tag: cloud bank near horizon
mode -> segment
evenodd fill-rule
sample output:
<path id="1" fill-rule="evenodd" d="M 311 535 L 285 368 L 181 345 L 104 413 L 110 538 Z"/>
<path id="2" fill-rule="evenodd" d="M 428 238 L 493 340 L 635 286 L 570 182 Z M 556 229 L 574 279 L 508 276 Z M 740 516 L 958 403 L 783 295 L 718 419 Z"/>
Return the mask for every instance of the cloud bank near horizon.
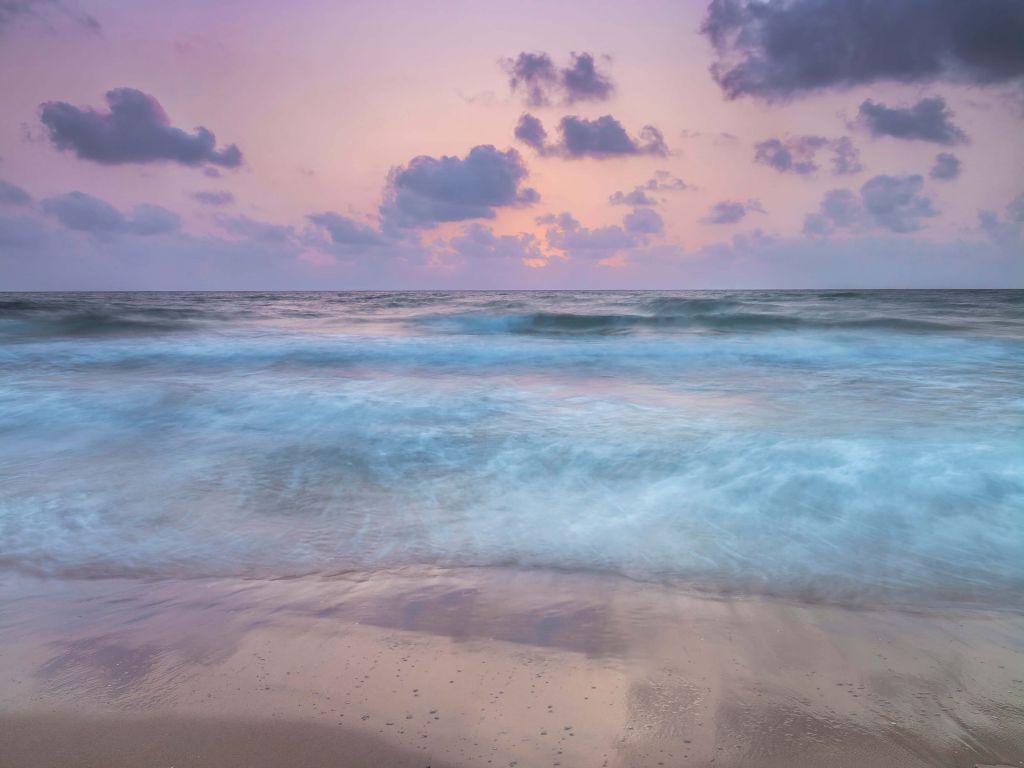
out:
<path id="1" fill-rule="evenodd" d="M 198 0 L 154 11 L 124 6 L 92 16 L 91 0 L 19 0 L 0 6 L 0 78 L 11 119 L 0 127 L 0 268 L 5 284 L 30 288 L 73 279 L 139 285 L 176 276 L 175 263 L 202 287 L 236 274 L 238 280 L 341 281 L 343 285 L 546 287 L 582 285 L 710 286 L 715 255 L 732 265 L 735 284 L 825 281 L 864 270 L 864 285 L 911 275 L 925 285 L 957 275 L 967 284 L 1024 285 L 1024 257 L 1018 212 L 1024 112 L 1024 17 L 1018 0 L 906 0 L 711 0 L 698 6 L 610 6 L 601 19 L 551 7 L 551 28 L 541 33 L 513 13 L 499 27 L 482 23 L 488 12 L 465 15 L 457 34 L 437 11 L 408 7 L 409 28 L 394 28 L 381 10 L 314 1 L 291 14 L 256 9 L 241 22 Z M 441 34 L 446 56 L 430 57 L 417 42 Z M 902 272 L 866 252 L 883 241 Z M 268 70 L 264 42 L 278 40 L 280 58 Z M 567 13 L 574 19 L 573 34 L 560 32 Z M 828 269 L 813 268 L 812 251 Z"/>

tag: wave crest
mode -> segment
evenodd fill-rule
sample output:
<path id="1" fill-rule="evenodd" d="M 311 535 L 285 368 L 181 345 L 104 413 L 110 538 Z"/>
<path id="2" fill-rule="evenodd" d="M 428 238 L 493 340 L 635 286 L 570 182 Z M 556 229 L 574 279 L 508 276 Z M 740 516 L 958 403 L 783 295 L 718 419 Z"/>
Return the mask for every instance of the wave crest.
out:
<path id="1" fill-rule="evenodd" d="M 963 330 L 955 324 L 895 317 L 808 320 L 792 315 L 736 311 L 723 312 L 694 310 L 688 313 L 664 314 L 601 314 L 540 312 L 521 314 L 499 315 L 472 314 L 432 316 L 418 321 L 449 332 L 474 334 L 603 335 L 614 335 L 648 331 L 673 332 L 693 332 L 750 333 L 795 330 L 843 331 L 872 330 L 909 333 L 945 333 Z"/>

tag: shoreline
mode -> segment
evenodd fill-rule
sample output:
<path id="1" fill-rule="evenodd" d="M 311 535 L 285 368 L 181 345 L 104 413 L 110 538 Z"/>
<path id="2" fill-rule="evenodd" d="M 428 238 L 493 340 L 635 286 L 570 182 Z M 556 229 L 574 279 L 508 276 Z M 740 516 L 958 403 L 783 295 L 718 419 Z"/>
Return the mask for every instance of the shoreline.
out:
<path id="1" fill-rule="evenodd" d="M 876 607 L 855 609 L 757 596 L 710 596 L 612 576 L 493 568 L 411 568 L 272 580 L 51 580 L 5 575 L 0 588 L 0 766 L 123 765 L 149 754 L 147 765 L 426 765 L 439 766 L 534 765 L 818 767 L 1024 765 L 1024 671 L 1024 615 L 971 608 L 915 612 Z M 206 760 L 188 744 L 209 744 Z M 53 757 L 81 747 L 71 762 Z"/>

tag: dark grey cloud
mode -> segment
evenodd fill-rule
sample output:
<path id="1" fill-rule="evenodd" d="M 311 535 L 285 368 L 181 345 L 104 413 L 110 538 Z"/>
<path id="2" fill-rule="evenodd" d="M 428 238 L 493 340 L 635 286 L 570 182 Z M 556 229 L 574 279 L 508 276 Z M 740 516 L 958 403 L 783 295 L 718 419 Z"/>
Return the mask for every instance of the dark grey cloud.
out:
<path id="1" fill-rule="evenodd" d="M 889 107 L 869 99 L 864 101 L 859 108 L 858 119 L 874 137 L 887 136 L 907 140 L 919 140 L 948 145 L 964 143 L 968 140 L 966 133 L 952 122 L 953 114 L 942 97 L 937 96 L 923 99 L 913 106 Z"/>
<path id="2" fill-rule="evenodd" d="M 743 219 L 749 211 L 765 213 L 759 201 L 755 200 L 750 200 L 745 203 L 727 200 L 716 203 L 701 221 L 702 223 L 720 225 L 737 223 Z"/>
<path id="3" fill-rule="evenodd" d="M 432 226 L 436 223 L 494 217 L 496 208 L 531 205 L 540 199 L 535 189 L 523 186 L 528 170 L 519 153 L 514 148 L 503 152 L 490 145 L 475 146 L 464 158 L 449 156 L 440 157 L 422 156 L 413 159 L 407 166 L 397 167 L 390 172 L 381 213 L 386 227 L 410 228 Z"/>
<path id="4" fill-rule="evenodd" d="M 771 138 L 755 145 L 755 162 L 771 167 L 780 172 L 802 175 L 812 174 L 819 170 L 816 154 L 821 150 L 827 148 L 833 152 L 833 171 L 837 176 L 856 173 L 863 169 L 859 160 L 859 152 L 848 137 L 842 137 L 834 140 L 819 136 L 806 135 L 790 137 L 785 139 Z"/>
<path id="5" fill-rule="evenodd" d="M 307 216 L 308 220 L 326 230 L 334 244 L 343 247 L 372 247 L 384 245 L 389 241 L 376 228 L 359 223 L 349 218 L 334 212 L 328 211 Z"/>
<path id="6" fill-rule="evenodd" d="M 55 218 L 66 228 L 98 235 L 112 235 L 129 234 L 145 236 L 168 233 L 180 229 L 180 218 L 172 212 L 156 205 L 137 205 L 128 216 L 102 199 L 77 191 L 47 198 L 41 201 L 41 210 Z"/>
<path id="7" fill-rule="evenodd" d="M 623 218 L 623 227 L 626 231 L 631 233 L 654 234 L 660 234 L 664 228 L 664 223 L 662 218 L 657 212 L 650 208 L 637 208 Z"/>
<path id="8" fill-rule="evenodd" d="M 628 205 L 636 207 L 657 205 L 659 201 L 648 193 L 655 191 L 680 191 L 689 188 L 684 181 L 665 170 L 657 170 L 653 177 L 643 184 L 637 186 L 630 192 L 615 191 L 609 198 L 609 202 L 613 205 Z"/>
<path id="9" fill-rule="evenodd" d="M 583 101 L 605 101 L 614 93 L 614 86 L 609 76 L 599 71 L 594 56 L 585 52 L 580 54 L 572 53 L 569 66 L 558 68 L 547 53 L 522 52 L 514 59 L 507 59 L 502 63 L 509 74 L 509 84 L 512 91 L 522 95 L 528 106 L 539 107 L 559 102 L 567 105 Z"/>
<path id="10" fill-rule="evenodd" d="M 79 11 L 73 4 L 56 0 L 0 0 L 0 34 L 4 33 L 5 29 L 23 21 L 34 21 L 46 23 L 50 17 L 61 15 L 86 31 L 97 33 L 102 29 L 95 16 Z"/>
<path id="11" fill-rule="evenodd" d="M 73 151 L 77 157 L 103 164 L 144 163 L 166 161 L 191 166 L 209 164 L 232 168 L 242 163 L 242 153 L 234 143 L 217 150 L 215 136 L 209 129 L 199 126 L 192 134 L 171 125 L 168 117 L 155 98 L 136 89 L 119 88 L 107 92 L 105 96 L 109 109 L 105 111 L 77 107 L 65 102 L 54 101 L 41 104 L 41 120 L 48 130 L 50 140 L 59 149 Z"/>
<path id="12" fill-rule="evenodd" d="M 31 196 L 23 189 L 11 183 L 0 180 L 0 205 L 12 205 L 17 206 L 28 205 L 32 200 Z"/>
<path id="13" fill-rule="evenodd" d="M 962 163 L 957 156 L 947 152 L 943 152 L 936 155 L 935 162 L 929 173 L 930 178 L 938 180 L 952 180 L 960 176 Z"/>
<path id="14" fill-rule="evenodd" d="M 923 188 L 923 178 L 919 175 L 900 176 L 880 175 L 872 178 L 861 187 L 859 197 L 849 190 L 836 189 L 826 192 L 818 212 L 806 216 L 804 230 L 808 234 L 827 235 L 838 229 L 862 229 L 879 228 L 898 233 L 912 232 L 921 228 L 922 219 L 938 215 L 930 198 L 922 194 Z"/>
<path id="15" fill-rule="evenodd" d="M 856 86 L 881 81 L 926 82 L 940 79 L 982 85 L 1024 80 L 1024 2 L 1013 0 L 711 0 L 702 28 L 717 55 L 710 72 L 729 99 L 748 96 L 770 100 L 783 99 L 827 88 Z"/>
<path id="16" fill-rule="evenodd" d="M 620 122 L 610 115 L 605 115 L 592 120 L 576 116 L 564 116 L 559 124 L 561 140 L 556 144 L 546 143 L 546 133 L 539 119 L 526 113 L 520 119 L 515 131 L 516 137 L 531 147 L 540 154 L 570 158 L 590 157 L 600 159 L 615 157 L 643 155 L 664 156 L 668 153 L 663 134 L 653 126 L 643 126 L 638 137 L 630 136 Z"/>
<path id="17" fill-rule="evenodd" d="M 199 191 L 192 195 L 193 198 L 204 205 L 213 206 L 223 206 L 233 204 L 235 200 L 234 195 L 228 191 Z"/>

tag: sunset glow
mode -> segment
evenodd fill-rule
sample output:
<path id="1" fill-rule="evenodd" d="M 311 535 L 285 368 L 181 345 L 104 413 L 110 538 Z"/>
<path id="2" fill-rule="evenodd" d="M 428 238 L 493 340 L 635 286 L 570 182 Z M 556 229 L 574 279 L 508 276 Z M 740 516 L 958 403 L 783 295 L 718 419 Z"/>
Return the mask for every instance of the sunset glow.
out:
<path id="1" fill-rule="evenodd" d="M 736 30 L 722 22 L 734 1 L 587 5 L 576 3 L 338 3 L 302 0 L 284 9 L 272 2 L 104 3 L 15 2 L 0 18 L 0 80 L 7 118 L 0 127 L 0 178 L 28 198 L 0 203 L 3 287 L 10 289 L 126 288 L 641 287 L 1019 286 L 1021 282 L 1022 69 L 1019 53 L 995 40 L 987 63 L 937 51 L 942 63 L 882 62 L 876 70 L 791 82 L 755 49 L 728 48 Z M 86 131 L 112 131 L 111 94 L 134 93 L 154 111 L 107 138 L 125 151 L 105 154 Z M 403 193 L 394 176 L 413 164 L 446 159 L 451 166 Z M 72 192 L 87 196 L 85 217 L 121 216 L 121 225 L 69 219 L 60 202 Z M 767 68 L 754 85 L 735 86 L 724 72 L 745 56 Z M 838 227 L 820 212 L 836 189 L 856 207 Z M 491 147 L 497 160 L 489 172 L 460 165 L 475 148 Z M 130 225 L 135 207 L 163 211 L 163 226 Z M 329 230 L 311 219 L 326 212 L 352 231 Z M 568 230 L 542 223 L 564 214 L 576 223 Z M 162 145 L 147 120 L 175 133 Z M 476 196 L 479 205 L 458 207 L 454 200 Z M 793 39 L 794 57 L 813 40 Z M 740 15 L 749 36 L 760 28 Z"/>

